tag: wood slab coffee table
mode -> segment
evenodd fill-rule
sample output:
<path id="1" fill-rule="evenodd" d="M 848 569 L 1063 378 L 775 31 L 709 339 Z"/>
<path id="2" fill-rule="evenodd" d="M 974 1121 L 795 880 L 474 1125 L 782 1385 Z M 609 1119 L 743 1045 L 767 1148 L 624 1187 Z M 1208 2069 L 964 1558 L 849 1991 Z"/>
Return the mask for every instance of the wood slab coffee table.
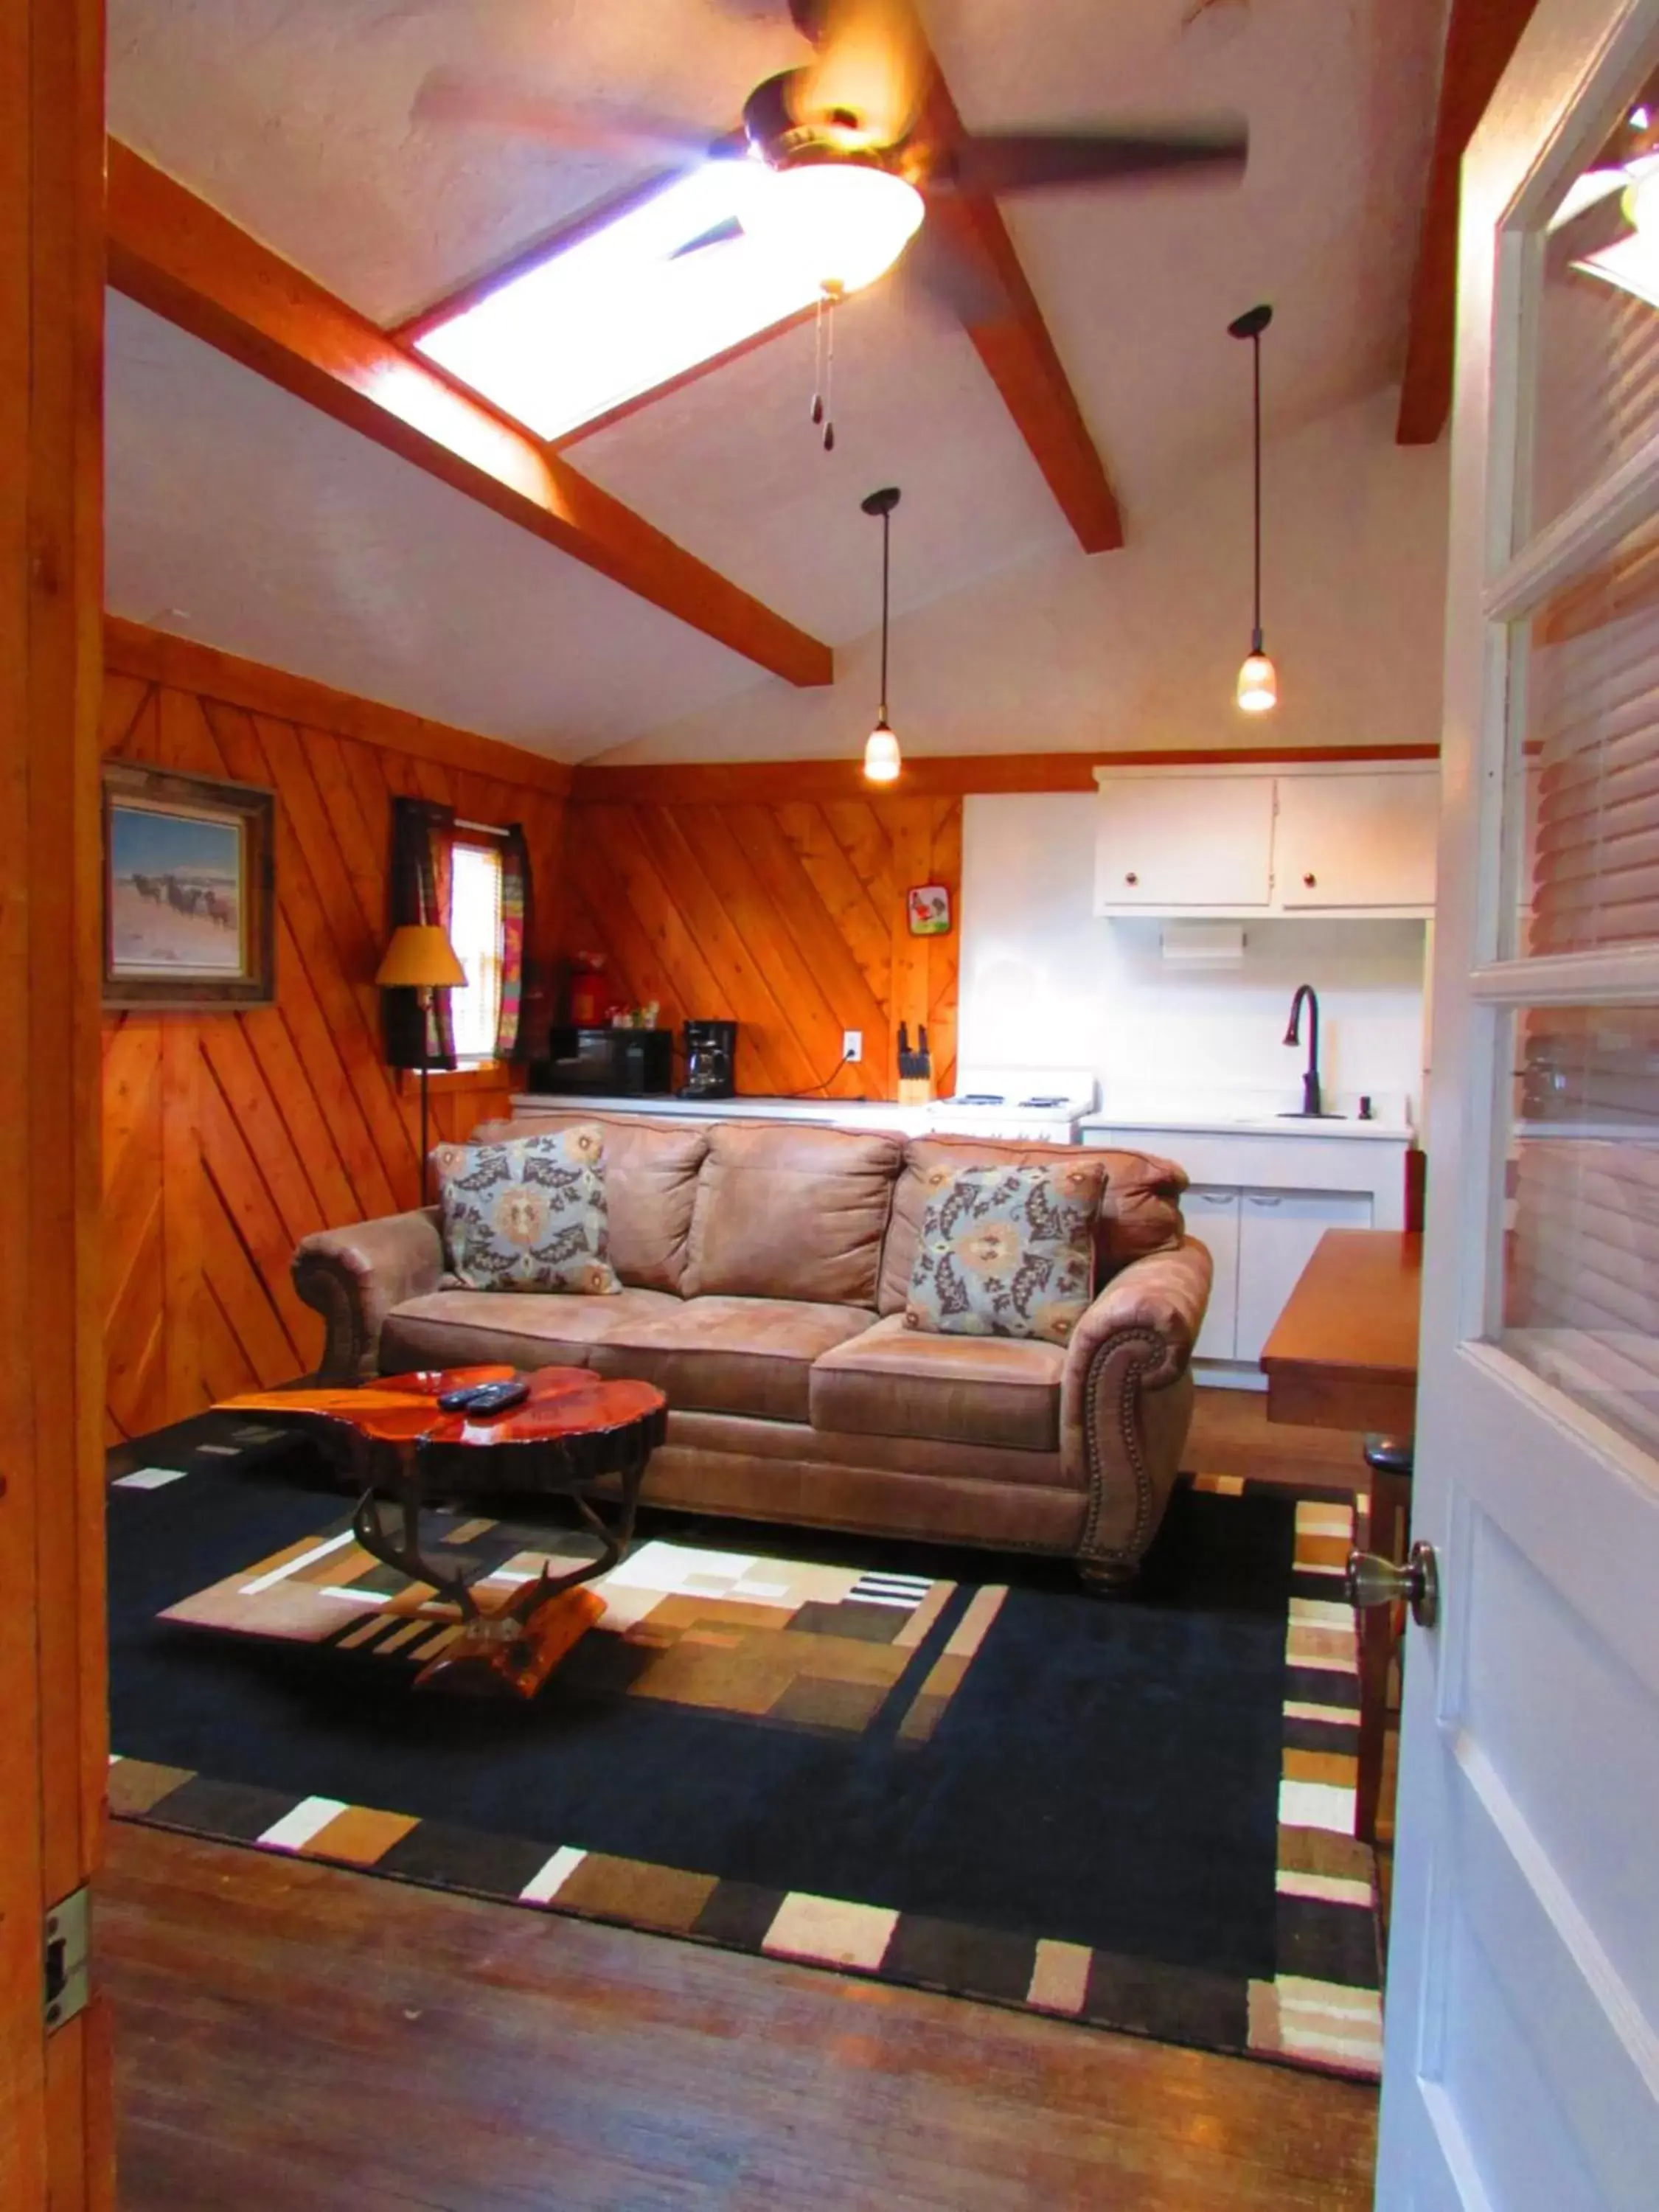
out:
<path id="1" fill-rule="evenodd" d="M 353 1516 L 353 1534 L 364 1550 L 457 1609 L 464 1631 L 417 1676 L 417 1682 L 535 1695 L 558 1660 L 604 1612 L 603 1600 L 580 1587 L 617 1565 L 631 1540 L 640 1489 L 649 1456 L 665 1434 L 667 1401 L 654 1386 L 600 1377 L 586 1369 L 546 1367 L 524 1376 L 530 1393 L 520 1404 L 491 1417 L 443 1411 L 438 1398 L 460 1387 L 513 1379 L 517 1371 L 504 1364 L 415 1371 L 353 1386 L 317 1386 L 238 1395 L 219 1407 L 304 1429 L 346 1461 L 362 1491 Z M 556 1577 L 548 1569 L 505 1602 L 485 1610 L 464 1573 L 427 1559 L 420 1541 L 422 1505 L 438 1499 L 566 1496 L 601 1546 L 600 1557 Z M 617 1482 L 608 1521 L 590 1493 L 606 1477 Z M 382 1516 L 382 1497 L 398 1507 L 398 1526 L 388 1529 Z"/>

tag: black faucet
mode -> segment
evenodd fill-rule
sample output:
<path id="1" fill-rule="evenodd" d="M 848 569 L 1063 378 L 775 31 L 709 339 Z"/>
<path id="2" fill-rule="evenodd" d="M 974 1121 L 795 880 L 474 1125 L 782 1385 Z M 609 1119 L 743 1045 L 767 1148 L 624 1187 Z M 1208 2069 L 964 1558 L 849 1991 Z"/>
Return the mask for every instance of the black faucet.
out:
<path id="1" fill-rule="evenodd" d="M 1304 999 L 1309 1010 L 1310 1024 L 1308 1065 L 1303 1079 L 1304 1091 L 1302 1115 L 1308 1117 L 1323 1117 L 1318 1057 L 1319 1040 L 1319 1011 L 1317 997 L 1313 987 L 1305 983 L 1298 986 L 1292 998 L 1289 1021 L 1284 1043 L 1293 1048 L 1299 1043 L 1299 1021 Z"/>

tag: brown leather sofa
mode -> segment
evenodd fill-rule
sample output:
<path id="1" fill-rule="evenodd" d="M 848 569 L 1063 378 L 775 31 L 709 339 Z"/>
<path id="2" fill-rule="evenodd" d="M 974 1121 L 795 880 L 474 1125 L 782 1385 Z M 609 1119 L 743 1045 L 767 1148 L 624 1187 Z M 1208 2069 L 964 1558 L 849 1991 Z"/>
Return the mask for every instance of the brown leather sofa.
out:
<path id="1" fill-rule="evenodd" d="M 612 1296 L 484 1292 L 446 1287 L 438 1212 L 433 1207 L 307 1237 L 293 1262 L 296 1289 L 328 1323 L 323 1373 L 337 1378 L 472 1363 L 571 1364 L 657 1382 L 670 1399 L 669 1431 L 647 1475 L 647 1501 L 702 1512 L 1072 1556 L 1091 1584 L 1129 1579 L 1157 1530 L 1180 1464 L 1193 1405 L 1189 1358 L 1208 1298 L 1211 1258 L 1182 1229 L 1181 1169 L 1148 1155 L 742 1121 L 698 1127 L 662 1119 L 565 1113 L 483 1125 L 477 1139 L 520 1135 L 580 1120 L 605 1127 L 611 1260 L 625 1287 Z M 944 1165 L 1034 1163 L 1056 1157 L 1103 1167 L 1094 1300 L 1067 1345 L 907 1330 L 902 1314 L 930 1172 Z"/>

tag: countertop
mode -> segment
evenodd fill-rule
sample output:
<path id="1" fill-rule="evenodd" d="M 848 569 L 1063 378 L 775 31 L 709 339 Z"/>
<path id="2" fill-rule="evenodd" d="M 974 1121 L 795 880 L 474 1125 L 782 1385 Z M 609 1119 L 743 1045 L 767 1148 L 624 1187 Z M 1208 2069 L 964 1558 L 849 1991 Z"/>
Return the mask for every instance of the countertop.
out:
<path id="1" fill-rule="evenodd" d="M 1124 1116 L 1097 1112 L 1079 1122 L 1081 1132 L 1153 1133 L 1172 1131 L 1236 1137 L 1265 1137 L 1353 1140 L 1413 1144 L 1417 1139 L 1409 1124 L 1352 1117 L 1307 1118 L 1279 1115 L 1230 1116 L 1224 1114 L 1200 1115 L 1136 1114 Z"/>
<path id="2" fill-rule="evenodd" d="M 686 1099 L 677 1096 L 515 1093 L 511 1103 L 515 1111 L 625 1113 L 692 1120 L 760 1119 L 893 1129 L 909 1133 L 924 1133 L 931 1109 L 926 1106 L 902 1106 L 892 1101 L 831 1098 L 813 1099 L 740 1096 L 720 1099 Z"/>

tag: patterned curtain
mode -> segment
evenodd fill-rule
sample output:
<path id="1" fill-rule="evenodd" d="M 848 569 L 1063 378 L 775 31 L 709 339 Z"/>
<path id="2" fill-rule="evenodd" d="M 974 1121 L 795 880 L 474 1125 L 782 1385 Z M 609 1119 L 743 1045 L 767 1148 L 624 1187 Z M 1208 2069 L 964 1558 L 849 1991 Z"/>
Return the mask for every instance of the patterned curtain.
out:
<path id="1" fill-rule="evenodd" d="M 506 1061 L 520 1058 L 523 1030 L 526 946 L 532 932 L 532 895 L 529 852 L 521 825 L 514 823 L 507 828 L 501 850 L 501 897 L 502 940 L 501 999 L 495 1052 L 497 1060 Z"/>
<path id="2" fill-rule="evenodd" d="M 420 923 L 450 927 L 454 812 L 452 807 L 420 799 L 393 798 L 391 927 Z M 400 1068 L 417 1067 L 421 1062 L 421 1011 L 413 988 L 392 988 L 383 992 L 387 1065 Z M 427 1015 L 428 1064 L 439 1070 L 455 1065 L 448 989 L 436 989 Z"/>

